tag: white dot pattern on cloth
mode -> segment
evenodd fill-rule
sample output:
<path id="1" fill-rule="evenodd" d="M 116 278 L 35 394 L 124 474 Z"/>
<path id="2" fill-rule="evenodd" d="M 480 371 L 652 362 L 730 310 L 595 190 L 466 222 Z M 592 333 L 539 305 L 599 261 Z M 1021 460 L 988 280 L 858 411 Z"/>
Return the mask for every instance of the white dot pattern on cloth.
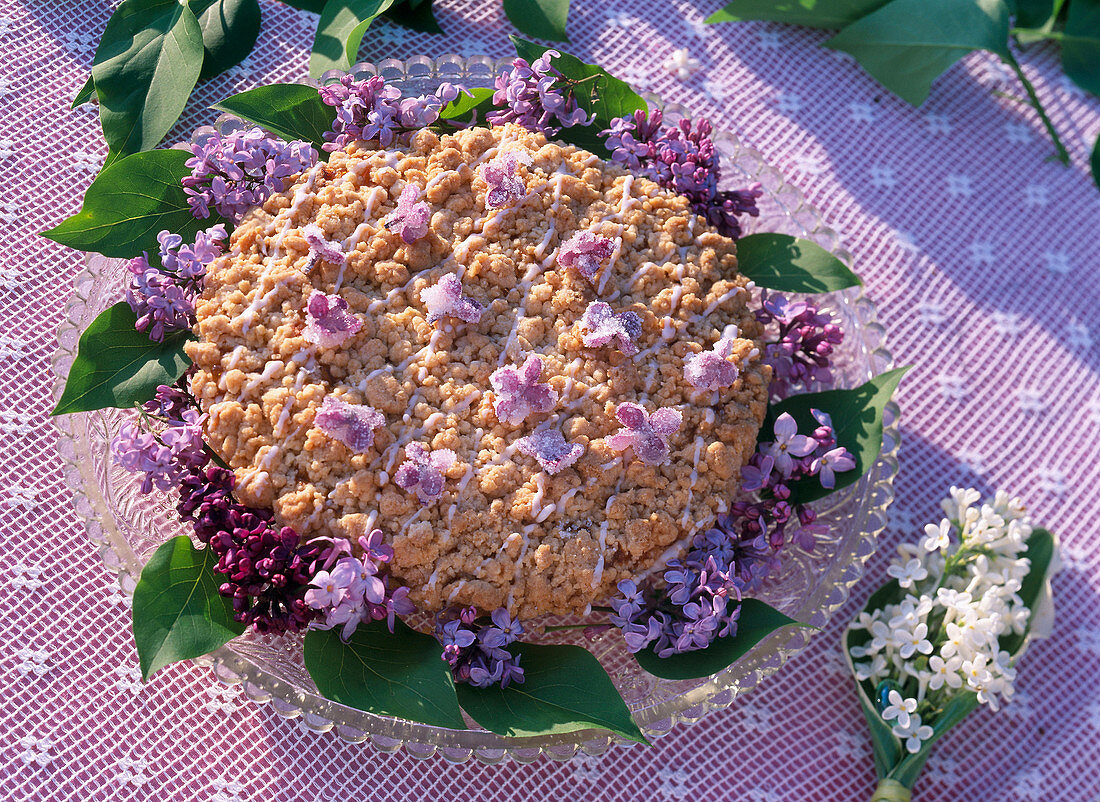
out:
<path id="1" fill-rule="evenodd" d="M 924 108 L 912 109 L 874 83 L 851 59 L 815 47 L 829 34 L 766 23 L 705 26 L 695 3 L 574 0 L 568 50 L 733 129 L 797 183 L 839 231 L 878 306 L 899 364 L 915 364 L 900 389 L 905 443 L 893 522 L 854 597 L 803 653 L 730 710 L 676 730 L 650 750 L 635 745 L 568 763 L 452 766 L 381 754 L 307 731 L 221 687 L 206 670 L 173 665 L 142 685 L 130 636 L 128 608 L 83 533 L 63 486 L 47 414 L 51 336 L 82 256 L 33 235 L 75 211 L 104 154 L 93 106 L 69 112 L 68 103 L 82 84 L 111 4 L 5 1 L 0 9 L 0 43 L 8 50 L 0 122 L 0 161 L 10 171 L 0 208 L 0 524 L 5 581 L 0 610 L 7 762 L 0 778 L 0 798 L 23 800 L 218 800 L 222 802 L 358 799 L 620 800 L 725 798 L 763 802 L 867 799 L 874 784 L 870 744 L 847 678 L 836 670 L 838 634 L 883 576 L 894 543 L 914 540 L 951 482 L 1010 490 L 1026 497 L 1035 517 L 1063 535 L 1068 565 L 1055 581 L 1060 616 L 1053 637 L 1037 646 L 1021 665 L 1020 699 L 996 716 L 980 710 L 939 745 L 917 789 L 922 802 L 1046 799 L 1053 784 L 1062 802 L 1095 800 L 1094 773 L 1077 769 L 1100 764 L 1100 704 L 1091 698 L 1100 652 L 1100 540 L 1093 534 L 1100 509 L 1100 261 L 1089 233 L 1100 220 L 1100 197 L 1085 171 L 1086 149 L 1100 130 L 1100 104 L 1061 76 L 1055 47 L 1029 47 L 1023 61 L 1075 158 L 1069 170 L 1044 160 L 1053 151 L 1038 121 L 1022 106 L 991 92 L 1019 93 L 1013 75 L 987 54 L 970 55 L 937 82 Z M 169 143 L 213 118 L 208 105 L 258 83 L 303 79 L 316 16 L 265 0 L 260 41 L 246 65 L 200 86 Z M 439 0 L 444 35 L 420 35 L 382 21 L 370 29 L 363 53 L 369 59 L 447 53 L 509 55 L 509 26 L 497 1 Z"/>

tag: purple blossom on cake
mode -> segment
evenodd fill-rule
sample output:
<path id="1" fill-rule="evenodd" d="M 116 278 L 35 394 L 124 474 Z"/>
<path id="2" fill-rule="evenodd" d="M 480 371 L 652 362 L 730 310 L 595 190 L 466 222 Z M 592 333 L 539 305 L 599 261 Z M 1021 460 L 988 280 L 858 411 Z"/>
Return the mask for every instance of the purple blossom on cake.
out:
<path id="1" fill-rule="evenodd" d="M 226 233 L 224 225 L 220 224 L 197 234 L 194 244 L 184 245 L 181 236 L 163 230 L 158 235 L 160 267 L 151 266 L 147 254 L 131 260 L 127 266 L 132 274 L 125 298 L 136 316 L 135 328 L 148 334 L 151 340 L 162 341 L 167 333 L 191 328 L 195 322 L 194 298 L 201 290 L 207 266 L 223 252 Z"/>
<path id="2" fill-rule="evenodd" d="M 558 393 L 552 389 L 548 383 L 540 382 L 543 366 L 541 358 L 535 355 L 529 355 L 520 370 L 510 366 L 498 368 L 490 377 L 490 382 L 497 396 L 493 407 L 500 422 L 517 425 L 530 415 L 550 412 L 554 407 L 558 399 Z"/>
<path id="3" fill-rule="evenodd" d="M 318 290 L 313 290 L 307 302 L 306 317 L 306 324 L 303 330 L 304 339 L 324 349 L 330 349 L 338 347 L 360 330 L 362 324 L 359 318 L 348 311 L 349 307 L 347 300 L 338 295 L 328 295 Z"/>
<path id="4" fill-rule="evenodd" d="M 185 163 L 193 172 L 181 180 L 193 214 L 200 218 L 209 218 L 212 208 L 220 215 L 235 222 L 240 220 L 248 210 L 260 204 L 272 195 L 284 190 L 288 179 L 313 167 L 317 161 L 317 153 L 308 143 L 300 141 L 287 142 L 274 138 L 258 127 L 245 131 L 239 131 L 223 136 L 211 128 L 190 145 L 193 157 Z"/>
<path id="5" fill-rule="evenodd" d="M 413 243 L 427 234 L 431 213 L 429 204 L 419 200 L 421 190 L 411 183 L 407 183 L 400 194 L 395 210 L 386 219 L 384 224 L 386 228 L 395 231 L 405 243 Z"/>
<path id="6" fill-rule="evenodd" d="M 324 133 L 325 144 L 322 149 L 331 152 L 342 149 L 351 141 L 377 139 L 382 147 L 389 147 L 398 132 L 422 128 L 436 122 L 443 105 L 455 99 L 460 91 L 449 83 L 442 83 L 434 94 L 405 99 L 397 88 L 387 86 L 381 75 L 359 80 L 347 73 L 336 82 L 320 87 L 318 91 L 322 102 L 337 109 L 337 115 L 330 131 Z"/>
<path id="7" fill-rule="evenodd" d="M 636 458 L 648 465 L 660 465 L 668 461 L 670 450 L 667 438 L 678 431 L 682 423 L 682 413 L 674 408 L 659 408 L 650 415 L 642 406 L 629 402 L 623 402 L 617 409 L 616 416 L 625 428 L 605 439 L 610 448 L 621 452 L 632 447 Z"/>
<path id="8" fill-rule="evenodd" d="M 695 212 L 703 216 L 722 234 L 736 238 L 741 235 L 740 215 L 758 216 L 757 200 L 763 193 L 759 183 L 742 190 L 719 190 L 720 162 L 711 136 L 712 126 L 705 118 L 696 121 L 680 120 L 677 125 L 662 128 L 662 112 L 638 110 L 633 115 L 613 120 L 610 128 L 602 132 L 613 159 L 655 180 L 658 184 L 686 197 Z"/>
<path id="9" fill-rule="evenodd" d="M 481 168 L 481 175 L 489 187 L 485 200 L 487 207 L 497 208 L 518 202 L 526 196 L 526 186 L 523 180 L 515 174 L 520 165 L 530 165 L 532 157 L 525 151 L 509 150 L 489 161 Z"/>
<path id="10" fill-rule="evenodd" d="M 450 316 L 472 324 L 479 322 L 485 308 L 475 300 L 463 295 L 461 282 L 457 275 L 448 273 L 442 276 L 437 283 L 421 291 L 420 298 L 427 311 L 427 322 L 432 324 L 444 317 Z"/>
<path id="11" fill-rule="evenodd" d="M 535 458 L 547 473 L 553 475 L 575 463 L 584 452 L 584 446 L 577 444 L 569 444 L 560 430 L 552 428 L 538 431 L 517 440 L 516 445 L 521 453 Z"/>
<path id="12" fill-rule="evenodd" d="M 439 449 L 431 451 L 423 444 L 414 442 L 407 445 L 405 449 L 406 460 L 398 469 L 394 477 L 394 482 L 403 489 L 415 492 L 422 504 L 428 504 L 437 500 L 442 496 L 445 480 L 444 474 L 456 460 L 455 451 L 448 449 Z"/>
<path id="13" fill-rule="evenodd" d="M 141 493 L 149 493 L 154 486 L 161 490 L 168 490 L 179 484 L 190 471 L 204 466 L 209 460 L 204 450 L 202 425 L 207 417 L 195 408 L 179 410 L 179 420 L 168 420 L 168 426 L 159 432 L 150 431 L 142 420 L 124 422 L 111 444 L 112 453 L 116 462 L 127 471 L 145 473 L 141 487 Z"/>
<path id="14" fill-rule="evenodd" d="M 574 268 L 584 277 L 593 283 L 602 261 L 611 257 L 615 247 L 615 241 L 588 231 L 578 231 L 560 247 L 556 259 L 559 266 L 566 268 Z"/>
<path id="15" fill-rule="evenodd" d="M 621 352 L 627 356 L 634 356 L 639 350 L 635 340 L 642 334 L 642 322 L 640 316 L 632 311 L 614 313 L 610 304 L 597 301 L 588 306 L 580 321 L 581 326 L 589 332 L 583 336 L 582 341 L 586 347 L 601 347 L 614 341 Z"/>
<path id="16" fill-rule="evenodd" d="M 696 389 L 702 391 L 710 391 L 732 386 L 738 377 L 739 371 L 736 365 L 728 360 L 733 351 L 735 338 L 724 336 L 717 341 L 712 350 L 687 356 L 684 362 L 684 376 L 686 381 Z"/>
<path id="17" fill-rule="evenodd" d="M 370 406 L 347 403 L 328 394 L 324 399 L 314 419 L 314 425 L 328 436 L 341 442 L 354 452 L 364 453 L 374 444 L 374 430 L 385 425 L 386 420 L 384 415 Z"/>
<path id="18" fill-rule="evenodd" d="M 307 257 L 307 262 L 303 272 L 308 273 L 322 260 L 334 265 L 343 265 L 346 260 L 346 255 L 338 245 L 328 240 L 325 232 L 317 224 L 310 223 L 303 228 L 302 234 L 307 243 L 309 250 Z"/>
<path id="19" fill-rule="evenodd" d="M 787 396 L 793 388 L 828 382 L 831 378 L 830 363 L 835 346 L 843 342 L 843 331 L 811 301 L 790 301 L 784 296 L 763 291 L 761 308 L 756 311 L 756 319 L 768 327 L 767 335 L 777 337 L 766 345 L 764 358 L 773 368 L 771 391 L 773 396 Z"/>
<path id="20" fill-rule="evenodd" d="M 500 608 L 492 612 L 489 623 L 478 624 L 478 613 L 472 606 L 458 610 L 447 610 L 436 619 L 436 635 L 443 647 L 442 657 L 450 666 L 455 681 L 482 687 L 498 684 L 503 687 L 513 683 L 518 684 L 524 682 L 524 671 L 519 665 L 520 658 L 505 648 L 517 640 L 524 631 L 520 622 L 511 618 L 506 609 Z"/>
<path id="21" fill-rule="evenodd" d="M 502 125 L 509 122 L 514 122 L 530 130 L 553 136 L 563 127 L 589 124 L 590 120 L 587 114 L 578 106 L 571 82 L 550 63 L 553 58 L 559 58 L 561 54 L 553 49 L 546 51 L 531 64 L 521 57 L 513 60 L 511 69 L 502 73 L 496 79 L 492 105 L 504 108 L 490 112 L 486 117 L 491 125 Z"/>

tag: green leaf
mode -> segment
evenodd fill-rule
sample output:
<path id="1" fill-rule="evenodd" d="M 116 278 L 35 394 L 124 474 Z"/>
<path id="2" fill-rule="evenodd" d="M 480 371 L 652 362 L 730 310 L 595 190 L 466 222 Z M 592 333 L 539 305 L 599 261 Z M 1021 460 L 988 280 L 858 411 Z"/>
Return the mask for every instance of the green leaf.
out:
<path id="1" fill-rule="evenodd" d="M 136 317 L 125 300 L 107 309 L 92 322 L 79 338 L 77 355 L 70 370 L 63 393 L 52 415 L 68 414 L 111 407 L 129 409 L 154 397 L 159 384 L 172 385 L 191 364 L 182 347 L 190 336 L 189 330 L 166 335 L 163 342 L 156 342 L 134 328 Z"/>
<path id="2" fill-rule="evenodd" d="M 358 51 L 366 31 L 376 18 L 390 8 L 395 0 L 329 0 L 321 13 L 309 65 L 310 76 L 316 78 L 331 69 L 348 70 L 355 62 Z"/>
<path id="3" fill-rule="evenodd" d="M 239 63 L 251 52 L 260 31 L 261 15 L 257 0 L 188 0 L 188 5 L 197 18 L 202 32 L 204 51 L 200 80 L 220 74 Z"/>
<path id="4" fill-rule="evenodd" d="M 305 636 L 304 657 L 306 667 L 322 695 L 333 701 L 371 713 L 455 729 L 465 728 L 448 664 L 442 658 L 442 647 L 433 637 L 416 632 L 398 620 L 394 633 L 389 633 L 385 620 L 360 625 L 347 643 L 342 642 L 338 630 L 310 630 Z"/>
<path id="5" fill-rule="evenodd" d="M 163 230 L 169 230 L 182 236 L 185 241 L 192 241 L 198 231 L 224 221 L 216 214 L 201 221 L 192 215 L 180 180 L 191 172 L 184 163 L 190 158 L 190 152 L 172 149 L 148 151 L 128 156 L 105 168 L 93 182 L 85 194 L 81 211 L 41 235 L 60 243 L 81 251 L 92 251 L 116 258 L 133 258 L 145 251 L 155 253 L 158 249 L 157 234 Z"/>
<path id="6" fill-rule="evenodd" d="M 70 108 L 74 110 L 85 103 L 89 102 L 95 95 L 94 79 L 90 76 L 74 98 Z"/>
<path id="7" fill-rule="evenodd" d="M 444 106 L 440 113 L 440 120 L 453 120 L 465 123 L 471 122 L 476 111 L 478 122 L 484 123 L 485 113 L 494 108 L 492 99 L 495 93 L 493 89 L 481 87 L 473 87 L 462 91 L 457 98 Z"/>
<path id="8" fill-rule="evenodd" d="M 508 18 L 517 29 L 529 36 L 546 40 L 569 42 L 566 32 L 567 21 L 571 0 L 503 0 L 503 8 Z"/>
<path id="9" fill-rule="evenodd" d="M 272 84 L 258 87 L 227 98 L 214 105 L 215 109 L 233 114 L 262 127 L 288 141 L 301 140 L 312 143 L 322 154 L 323 134 L 331 131 L 336 117 L 336 109 L 323 103 L 316 88 L 300 84 Z"/>
<path id="10" fill-rule="evenodd" d="M 327 0 L 279 0 L 283 3 L 297 9 L 319 14 L 322 12 Z"/>
<path id="11" fill-rule="evenodd" d="M 383 14 L 384 18 L 394 23 L 419 32 L 436 34 L 444 32 L 434 16 L 433 0 L 405 0 L 405 2 L 395 2 L 391 8 Z"/>
<path id="12" fill-rule="evenodd" d="M 124 0 L 109 20 L 93 59 L 92 74 L 99 100 L 101 124 L 109 148 L 108 165 L 121 156 L 155 147 L 178 119 L 199 76 L 203 60 L 202 31 L 194 14 L 176 0 Z"/>
<path id="13" fill-rule="evenodd" d="M 705 20 L 709 24 L 753 20 L 765 20 L 828 29 L 842 28 L 886 4 L 889 0 L 734 0 Z"/>
<path id="14" fill-rule="evenodd" d="M 522 683 L 482 688 L 461 684 L 456 686 L 461 707 L 479 724 L 492 732 L 507 736 L 518 737 L 566 733 L 596 728 L 605 729 L 634 741 L 648 743 L 632 719 L 630 713 L 611 680 L 594 656 L 581 647 L 566 645 L 538 645 L 519 643 L 509 649 L 519 655 L 525 678 Z"/>
<path id="15" fill-rule="evenodd" d="M 774 421 L 784 412 L 791 414 L 796 420 L 800 431 L 811 431 L 818 426 L 810 411 L 816 409 L 831 415 L 837 443 L 851 453 L 856 463 L 855 469 L 836 474 L 836 488 L 824 489 L 815 475 L 791 483 L 790 504 L 813 501 L 854 483 L 873 466 L 882 448 L 883 412 L 908 366 L 881 374 L 855 389 L 830 390 L 792 396 L 770 406 L 759 438 L 765 442 L 772 436 Z"/>
<path id="16" fill-rule="evenodd" d="M 1060 38 L 1062 50 L 1062 61 L 1065 74 L 1083 89 L 1095 95 L 1100 95 L 1100 0 L 1073 0 L 1069 7 L 1064 30 Z"/>
<path id="17" fill-rule="evenodd" d="M 217 592 L 222 580 L 214 570 L 218 560 L 211 549 L 196 550 L 187 536 L 178 536 L 160 546 L 144 568 L 133 595 L 133 631 L 143 677 L 146 681 L 158 670 L 171 663 L 194 658 L 211 652 L 243 632 L 246 626 L 233 620 L 231 602 Z"/>
<path id="18" fill-rule="evenodd" d="M 640 666 L 653 675 L 666 679 L 677 680 L 707 677 L 725 669 L 739 659 L 764 638 L 782 627 L 790 625 L 805 626 L 757 599 L 742 599 L 736 634 L 732 637 L 717 638 L 705 649 L 660 658 L 651 647 L 634 655 Z"/>
<path id="19" fill-rule="evenodd" d="M 839 259 L 813 242 L 783 234 L 759 233 L 742 237 L 737 243 L 738 270 L 761 287 L 784 292 L 813 293 L 830 292 L 861 284 L 860 279 Z"/>
<path id="20" fill-rule="evenodd" d="M 1100 134 L 1094 144 L 1090 160 L 1091 170 L 1094 181 L 1100 190 Z"/>
<path id="21" fill-rule="evenodd" d="M 826 47 L 851 53 L 874 78 L 914 106 L 920 106 L 928 96 L 933 81 L 960 58 L 973 50 L 987 50 L 999 55 L 1008 55 L 1009 14 L 1003 0 L 895 0 L 848 26 L 826 43 Z"/>
<path id="22" fill-rule="evenodd" d="M 1043 27 L 1055 13 L 1054 6 L 1054 0 L 1010 0 L 1010 9 L 1015 15 L 1015 25 L 1021 28 L 1034 29 Z"/>

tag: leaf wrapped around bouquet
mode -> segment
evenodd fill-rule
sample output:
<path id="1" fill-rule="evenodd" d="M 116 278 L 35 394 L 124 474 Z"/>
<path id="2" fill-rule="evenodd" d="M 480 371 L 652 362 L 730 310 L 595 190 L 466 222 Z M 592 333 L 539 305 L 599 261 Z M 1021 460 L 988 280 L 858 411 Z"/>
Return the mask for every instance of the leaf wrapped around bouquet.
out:
<path id="1" fill-rule="evenodd" d="M 1054 618 L 1049 576 L 1058 568 L 1056 537 L 1046 530 L 1033 528 L 1020 501 L 1001 493 L 977 507 L 979 492 L 951 487 L 951 497 L 942 502 L 947 518 L 925 527 L 925 535 L 917 545 L 899 545 L 899 557 L 887 571 L 894 579 L 877 590 L 844 635 L 844 655 L 855 677 L 861 707 L 870 728 L 879 784 L 871 800 L 908 802 L 914 784 L 936 741 L 982 703 L 995 711 L 1012 697 L 1018 661 L 1030 639 L 1046 635 Z"/>

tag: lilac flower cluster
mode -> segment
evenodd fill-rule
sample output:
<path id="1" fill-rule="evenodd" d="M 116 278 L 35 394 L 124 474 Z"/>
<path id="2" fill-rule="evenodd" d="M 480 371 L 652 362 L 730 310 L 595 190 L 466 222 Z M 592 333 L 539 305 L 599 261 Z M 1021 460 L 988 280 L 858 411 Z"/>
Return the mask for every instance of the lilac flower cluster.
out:
<path id="1" fill-rule="evenodd" d="M 397 133 L 426 127 L 436 121 L 443 106 L 457 98 L 460 89 L 448 83 L 441 84 L 433 95 L 405 98 L 397 88 L 387 86 L 380 75 L 357 81 L 352 75 L 345 75 L 337 82 L 320 87 L 318 91 L 323 102 L 338 109 L 332 132 L 325 132 L 324 150 L 332 152 L 342 149 L 351 141 L 377 139 L 382 147 L 389 147 Z"/>
<path id="2" fill-rule="evenodd" d="M 823 314 L 812 301 L 789 301 L 785 296 L 777 294 L 769 295 L 766 290 L 762 295 L 762 307 L 755 312 L 757 320 L 772 328 L 769 334 L 775 334 L 778 338 L 766 345 L 765 358 L 773 367 L 772 395 L 785 396 L 795 387 L 805 387 L 816 382 L 827 383 L 831 378 L 830 359 L 835 347 L 843 341 L 843 331 L 827 314 Z"/>
<path id="3" fill-rule="evenodd" d="M 600 133 L 606 138 L 613 160 L 640 171 L 661 185 L 689 199 L 695 212 L 703 216 L 723 234 L 735 238 L 742 234 L 738 218 L 743 215 L 758 216 L 757 200 L 763 193 L 758 184 L 742 190 L 719 190 L 720 170 L 719 159 L 711 138 L 712 126 L 705 118 L 692 122 L 681 119 L 677 126 L 661 127 L 662 112 L 656 109 L 649 113 L 639 109 L 633 115 L 615 119 L 610 128 Z"/>
<path id="4" fill-rule="evenodd" d="M 191 146 L 193 157 L 185 163 L 193 172 L 182 181 L 193 215 L 204 219 L 210 216 L 211 208 L 225 218 L 236 222 L 251 208 L 263 202 L 272 195 L 285 189 L 286 180 L 316 165 L 317 153 L 308 143 L 300 141 L 285 142 L 269 135 L 258 127 L 245 131 L 237 131 L 225 136 L 211 130 L 207 135 L 198 138 Z"/>
<path id="5" fill-rule="evenodd" d="M 499 608 L 490 615 L 490 623 L 479 623 L 476 608 L 467 607 L 457 611 L 450 609 L 436 619 L 436 635 L 444 648 L 442 657 L 450 665 L 455 682 L 466 682 L 477 687 L 487 687 L 496 683 L 505 688 L 510 683 L 518 684 L 524 682 L 524 670 L 519 666 L 520 656 L 514 655 L 505 648 L 525 632 L 520 622 L 511 618 L 505 608 Z"/>
<path id="6" fill-rule="evenodd" d="M 384 572 L 385 565 L 393 558 L 393 548 L 383 543 L 382 531 L 376 528 L 368 535 L 357 538 L 362 554 L 357 558 L 348 539 L 334 538 L 331 545 L 321 553 L 319 568 L 310 581 L 310 589 L 304 593 L 304 602 L 308 607 L 321 613 L 323 620 L 315 624 L 316 628 L 330 629 L 341 625 L 341 638 L 347 641 L 361 622 L 386 619 L 389 629 L 393 633 L 396 615 L 410 615 L 416 608 L 408 598 L 409 588 L 401 586 L 391 588 L 389 575 Z"/>
<path id="7" fill-rule="evenodd" d="M 514 122 L 532 131 L 539 131 L 551 137 L 564 127 L 590 124 L 591 120 L 584 110 L 578 106 L 575 95 L 576 82 L 568 79 L 558 70 L 551 65 L 551 60 L 561 55 L 557 50 L 548 50 L 531 64 L 523 58 L 514 59 L 510 70 L 500 74 L 495 81 L 494 106 L 505 107 L 489 113 L 487 119 L 491 125 L 502 125 L 509 122 Z"/>
<path id="8" fill-rule="evenodd" d="M 147 254 L 130 261 L 128 268 L 132 274 L 125 298 L 136 316 L 135 329 L 146 332 L 151 339 L 160 342 L 167 333 L 191 328 L 195 322 L 194 298 L 201 289 L 207 266 L 222 253 L 227 235 L 224 225 L 220 224 L 197 234 L 194 244 L 184 245 L 181 236 L 165 230 L 158 234 L 160 268 L 151 264 Z"/>
<path id="9" fill-rule="evenodd" d="M 177 388 L 160 385 L 155 399 L 145 404 L 140 418 L 123 424 L 111 445 L 112 452 L 117 463 L 128 471 L 145 473 L 141 488 L 141 493 L 149 493 L 154 486 L 161 490 L 168 490 L 177 485 L 194 469 L 202 468 L 209 460 L 204 450 L 202 425 L 206 416 L 193 407 L 193 401 Z M 154 431 L 150 425 L 154 423 L 164 424 Z"/>
<path id="10" fill-rule="evenodd" d="M 622 595 L 612 600 L 612 622 L 622 629 L 628 649 L 633 652 L 652 647 L 660 657 L 705 648 L 716 638 L 736 635 L 742 592 L 753 589 L 778 565 L 777 552 L 784 545 L 786 529 L 794 519 L 798 522 L 791 540 L 801 548 L 812 549 L 817 531 L 813 509 L 789 503 L 791 483 L 808 476 L 818 476 L 825 487 L 835 486 L 835 472 L 853 469 L 856 464 L 846 449 L 837 447 L 832 426 L 827 414 L 813 410 L 819 425 L 810 436 L 798 434 L 795 419 L 786 413 L 779 416 L 773 428 L 775 441 L 762 444 L 743 472 L 744 490 L 761 491 L 759 501 L 738 501 L 711 528 L 693 537 L 692 547 L 683 558 L 670 561 L 663 575 L 664 586 L 651 585 L 643 588 L 627 579 L 617 585 Z"/>
<path id="11" fill-rule="evenodd" d="M 196 535 L 219 557 L 215 570 L 226 577 L 218 592 L 232 600 L 235 620 L 253 627 L 259 633 L 297 631 L 319 616 L 319 612 L 306 604 L 304 597 L 323 551 L 314 544 L 301 544 L 296 530 L 274 524 L 270 510 L 249 507 L 236 502 L 232 495 L 236 477 L 231 471 L 210 465 L 204 470 L 195 468 L 182 480 L 177 510 L 183 519 L 192 521 Z"/>

